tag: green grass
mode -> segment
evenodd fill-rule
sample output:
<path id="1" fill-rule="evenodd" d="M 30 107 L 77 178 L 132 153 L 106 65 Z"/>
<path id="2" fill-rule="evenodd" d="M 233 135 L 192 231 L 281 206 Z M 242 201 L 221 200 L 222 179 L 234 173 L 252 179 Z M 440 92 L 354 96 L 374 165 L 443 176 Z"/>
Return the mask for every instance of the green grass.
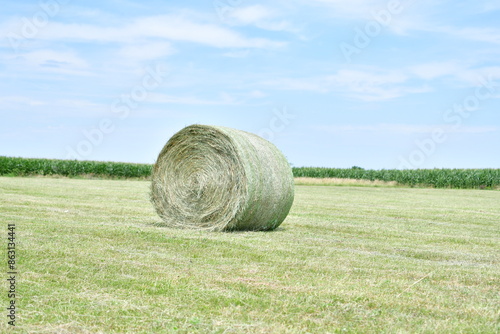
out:
<path id="1" fill-rule="evenodd" d="M 0 177 L 0 218 L 6 247 L 7 223 L 15 223 L 17 227 L 19 272 L 18 293 L 18 333 L 382 333 L 494 333 L 500 331 L 500 191 L 374 187 L 297 186 L 295 202 L 290 214 L 278 230 L 271 232 L 215 233 L 163 228 L 148 199 L 149 181 L 95 180 Z M 0 332 L 6 332 L 6 316 L 1 315 Z M 2 305 L 7 305 L 7 293 L 1 292 Z"/>

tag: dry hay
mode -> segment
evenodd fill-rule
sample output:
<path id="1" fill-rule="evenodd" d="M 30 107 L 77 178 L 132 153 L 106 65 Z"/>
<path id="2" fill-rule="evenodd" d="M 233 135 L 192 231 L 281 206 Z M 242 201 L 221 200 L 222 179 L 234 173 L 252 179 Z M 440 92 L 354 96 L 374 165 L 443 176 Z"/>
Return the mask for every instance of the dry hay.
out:
<path id="1" fill-rule="evenodd" d="M 333 178 L 323 178 L 301 177 L 296 177 L 295 180 L 295 185 L 324 185 L 353 186 L 382 186 L 393 187 L 399 184 L 395 181 L 388 181 L 374 180 L 374 181 L 362 179 Z"/>
<path id="2" fill-rule="evenodd" d="M 167 226 L 215 231 L 248 230 L 272 230 L 279 226 L 288 214 L 294 200 L 294 180 L 290 166 L 283 154 L 271 143 L 251 133 L 219 126 L 191 125 L 178 132 L 169 140 L 160 153 L 152 173 L 151 200 L 157 212 Z"/>

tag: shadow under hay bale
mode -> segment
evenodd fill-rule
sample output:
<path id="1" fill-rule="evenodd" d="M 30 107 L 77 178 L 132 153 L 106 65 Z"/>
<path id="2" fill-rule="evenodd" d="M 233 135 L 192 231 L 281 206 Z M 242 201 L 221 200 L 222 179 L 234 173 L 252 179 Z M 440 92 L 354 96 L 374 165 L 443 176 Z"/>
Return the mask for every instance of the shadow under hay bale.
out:
<path id="1" fill-rule="evenodd" d="M 292 205 L 294 197 L 294 180 L 289 163 L 280 151 L 271 143 L 251 133 L 225 127 L 201 125 L 192 125 L 181 130 L 170 139 L 160 153 L 152 172 L 151 200 L 157 212 L 167 225 L 173 227 L 200 229 L 215 231 L 252 230 L 273 230 L 281 224 L 287 215 Z"/>

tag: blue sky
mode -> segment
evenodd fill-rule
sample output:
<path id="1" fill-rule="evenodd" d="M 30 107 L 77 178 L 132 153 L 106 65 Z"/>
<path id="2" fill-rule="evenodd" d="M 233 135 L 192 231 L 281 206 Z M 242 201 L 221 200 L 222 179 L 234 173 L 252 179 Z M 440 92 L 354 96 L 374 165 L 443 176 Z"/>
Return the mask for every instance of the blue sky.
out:
<path id="1" fill-rule="evenodd" d="M 12 156 L 153 163 L 169 137 L 185 126 L 196 123 L 228 126 L 259 134 L 277 145 L 295 166 L 387 168 L 500 168 L 500 5 L 498 1 L 309 0 L 281 1 L 220 0 L 212 1 L 120 1 L 26 0 L 3 2 L 0 18 L 0 155 Z"/>

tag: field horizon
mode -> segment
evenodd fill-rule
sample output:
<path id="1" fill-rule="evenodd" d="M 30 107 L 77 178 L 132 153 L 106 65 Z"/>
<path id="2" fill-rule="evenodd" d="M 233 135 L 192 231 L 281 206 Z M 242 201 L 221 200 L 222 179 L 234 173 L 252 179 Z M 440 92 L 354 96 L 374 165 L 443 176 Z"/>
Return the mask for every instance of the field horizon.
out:
<path id="1" fill-rule="evenodd" d="M 366 169 L 356 166 L 349 168 L 301 167 L 291 167 L 297 184 L 324 185 L 353 185 L 392 186 L 396 185 L 414 187 L 453 188 L 466 189 L 500 189 L 500 169 L 441 169 L 437 168 L 431 169 L 382 169 L 378 170 Z M 149 180 L 153 164 L 146 164 L 84 160 L 67 160 L 23 158 L 0 156 L 0 176 L 38 176 L 84 178 L 113 179 L 130 179 Z"/>

